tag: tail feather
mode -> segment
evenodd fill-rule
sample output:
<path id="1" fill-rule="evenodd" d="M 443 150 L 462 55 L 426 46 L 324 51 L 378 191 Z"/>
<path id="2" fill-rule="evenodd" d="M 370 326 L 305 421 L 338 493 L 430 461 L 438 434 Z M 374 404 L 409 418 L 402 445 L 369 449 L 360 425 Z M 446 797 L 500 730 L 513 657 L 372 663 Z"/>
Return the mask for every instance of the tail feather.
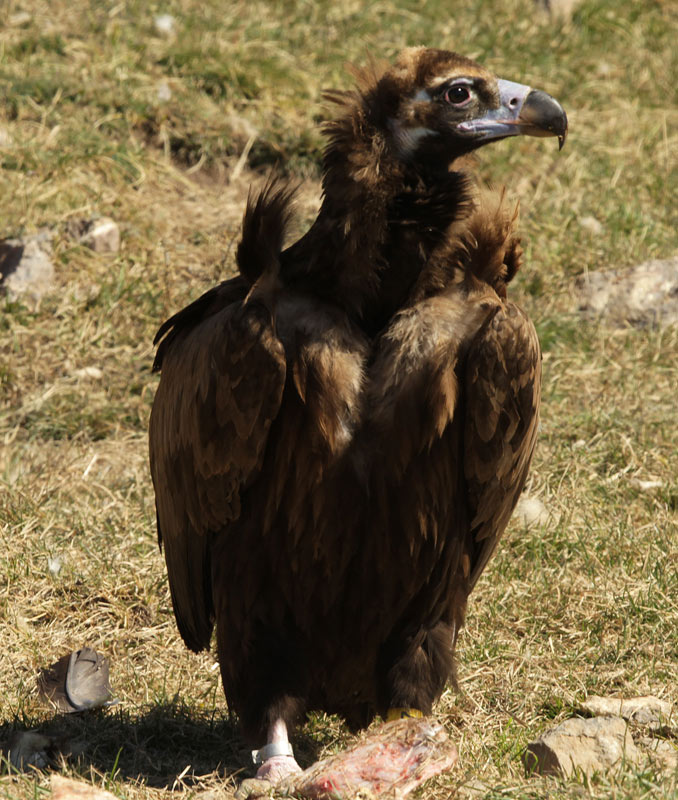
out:
<path id="1" fill-rule="evenodd" d="M 279 256 L 283 248 L 284 240 L 293 214 L 292 203 L 297 187 L 283 181 L 276 176 L 271 176 L 257 196 L 250 192 L 243 220 L 242 235 L 237 251 L 237 262 L 240 272 L 252 287 L 262 276 L 277 276 L 280 268 Z"/>

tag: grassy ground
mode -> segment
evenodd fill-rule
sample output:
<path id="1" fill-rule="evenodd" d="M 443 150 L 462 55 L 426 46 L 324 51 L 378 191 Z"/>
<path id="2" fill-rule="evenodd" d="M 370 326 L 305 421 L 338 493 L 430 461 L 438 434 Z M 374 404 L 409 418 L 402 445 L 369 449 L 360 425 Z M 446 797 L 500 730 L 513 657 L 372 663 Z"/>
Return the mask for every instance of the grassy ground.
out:
<path id="1" fill-rule="evenodd" d="M 423 43 L 460 50 L 483 61 L 501 75 L 542 87 L 560 99 L 571 117 L 571 137 L 559 156 L 552 141 L 512 140 L 483 151 L 481 171 L 521 201 L 528 262 L 514 293 L 536 319 L 544 349 L 543 427 L 529 488 L 551 511 L 550 521 L 525 531 L 516 521 L 473 597 L 459 652 L 462 694 L 446 693 L 436 712 L 461 746 L 457 772 L 425 790 L 424 796 L 603 798 L 678 797 L 678 775 L 660 770 L 653 758 L 589 779 L 525 778 L 519 757 L 526 743 L 590 694 L 652 694 L 678 701 L 678 329 L 613 331 L 578 319 L 572 292 L 575 275 L 674 254 L 678 249 L 678 10 L 672 0 L 587 0 L 569 25 L 552 24 L 534 14 L 530 0 L 335 2 L 171 0 L 162 5 L 134 0 L 6 0 L 0 7 L 0 237 L 52 229 L 59 289 L 37 305 L 16 303 L 0 306 L 0 736 L 33 727 L 62 736 L 80 755 L 62 769 L 131 800 L 217 792 L 229 798 L 235 771 L 246 769 L 247 756 L 226 709 L 213 656 L 188 654 L 175 629 L 161 554 L 157 550 L 145 431 L 157 379 L 150 374 L 152 335 L 161 320 L 233 270 L 233 249 L 251 172 L 275 163 L 308 179 L 300 216 L 307 222 L 317 198 L 320 88 L 346 85 L 345 60 L 363 62 L 368 52 L 388 59 L 405 44 Z M 119 707 L 81 719 L 56 717 L 35 692 L 37 669 L 85 642 L 108 655 Z M 122 226 L 123 246 L 116 257 L 99 256 L 71 241 L 65 231 L 70 217 L 112 215 Z M 298 740 L 302 760 L 335 748 L 348 737 L 336 721 L 315 717 Z M 40 798 L 49 782 L 46 774 L 6 775 L 0 797 Z M 152 19 L 161 12 L 175 16 L 174 33 L 159 34 Z M 603 226 L 598 234 L 580 222 L 591 215 Z M 64 565 L 55 576 L 47 566 L 57 556 Z"/>

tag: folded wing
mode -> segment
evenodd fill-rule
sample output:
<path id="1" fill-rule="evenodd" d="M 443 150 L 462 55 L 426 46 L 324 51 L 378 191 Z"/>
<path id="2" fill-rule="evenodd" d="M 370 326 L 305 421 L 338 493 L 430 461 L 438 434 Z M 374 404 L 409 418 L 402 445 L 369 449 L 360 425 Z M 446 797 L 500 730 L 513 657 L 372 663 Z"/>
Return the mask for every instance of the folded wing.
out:
<path id="1" fill-rule="evenodd" d="M 187 645 L 196 652 L 209 646 L 213 622 L 209 551 L 211 535 L 221 531 L 241 515 L 241 495 L 257 477 L 262 463 L 270 427 L 278 412 L 285 382 L 286 366 L 283 346 L 274 334 L 269 311 L 257 302 L 248 303 L 224 290 L 222 308 L 218 298 L 210 298 L 202 312 L 195 308 L 184 318 L 175 318 L 169 344 L 162 353 L 162 376 L 152 410 L 149 435 L 151 469 L 155 489 L 159 538 L 164 546 L 173 604 L 180 632 Z"/>
<path id="2" fill-rule="evenodd" d="M 491 317 L 476 337 L 469 352 L 465 380 L 465 398 L 466 402 L 464 468 L 468 489 L 471 525 L 471 562 L 470 588 L 474 585 L 493 553 L 512 513 L 524 485 L 537 438 L 541 374 L 541 354 L 535 328 L 525 314 L 515 305 L 508 302 Z"/>

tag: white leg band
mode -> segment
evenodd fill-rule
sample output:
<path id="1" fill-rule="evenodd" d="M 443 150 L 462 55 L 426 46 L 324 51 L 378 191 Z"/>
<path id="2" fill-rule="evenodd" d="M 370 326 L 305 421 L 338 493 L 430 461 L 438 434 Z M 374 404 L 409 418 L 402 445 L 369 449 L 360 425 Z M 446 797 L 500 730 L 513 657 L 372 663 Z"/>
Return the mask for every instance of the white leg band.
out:
<path id="1" fill-rule="evenodd" d="M 294 757 L 292 745 L 288 742 L 272 742 L 258 750 L 252 750 L 252 758 L 255 765 L 259 766 L 269 759 L 275 756 L 285 756 Z"/>

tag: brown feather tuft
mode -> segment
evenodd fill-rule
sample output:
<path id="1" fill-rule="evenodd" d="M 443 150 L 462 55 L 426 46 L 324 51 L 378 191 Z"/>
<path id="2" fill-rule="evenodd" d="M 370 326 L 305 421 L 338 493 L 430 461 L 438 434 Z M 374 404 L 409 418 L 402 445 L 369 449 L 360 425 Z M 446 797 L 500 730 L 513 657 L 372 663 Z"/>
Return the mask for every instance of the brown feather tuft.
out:
<path id="1" fill-rule="evenodd" d="M 240 272 L 252 287 L 263 275 L 278 276 L 280 269 L 280 254 L 283 248 L 284 241 L 293 213 L 291 205 L 298 187 L 283 181 L 275 175 L 270 175 L 263 188 L 256 197 L 250 192 L 243 220 L 243 227 L 241 240 L 238 246 L 236 258 Z"/>

